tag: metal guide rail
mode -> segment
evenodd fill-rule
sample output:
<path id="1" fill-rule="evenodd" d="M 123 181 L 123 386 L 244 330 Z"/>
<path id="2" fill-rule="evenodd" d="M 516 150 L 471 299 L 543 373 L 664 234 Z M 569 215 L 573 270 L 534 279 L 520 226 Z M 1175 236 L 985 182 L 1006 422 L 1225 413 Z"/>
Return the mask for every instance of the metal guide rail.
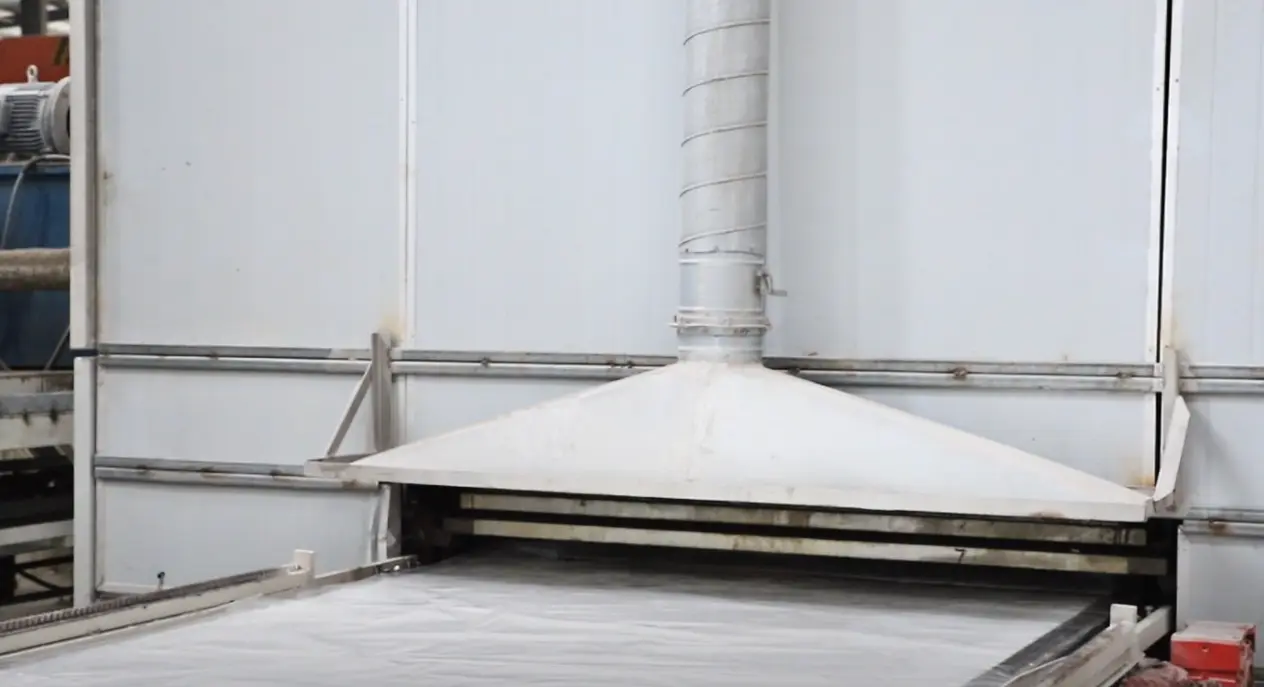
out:
<path id="1" fill-rule="evenodd" d="M 401 557 L 362 567 L 321 576 L 315 576 L 314 553 L 296 550 L 292 562 L 284 566 L 243 573 L 214 580 L 103 601 L 90 606 L 61 610 L 0 622 L 0 667 L 5 659 L 31 651 L 65 647 L 69 643 L 101 635 L 123 632 L 161 621 L 179 618 L 218 608 L 245 599 L 364 579 L 385 572 L 393 572 L 412 567 L 417 563 L 412 557 Z"/>
<path id="2" fill-rule="evenodd" d="M 139 630 L 148 630 L 150 637 L 167 629 L 176 630 L 175 621 L 211 621 L 207 613 L 247 599 L 296 593 L 314 588 L 363 580 L 416 567 L 417 560 L 409 556 L 318 577 L 314 575 L 314 554 L 299 550 L 290 564 L 216 580 L 103 602 L 93 606 L 44 614 L 0 624 L 0 673 L 35 663 L 53 662 L 95 645 L 111 646 Z M 1171 620 L 1169 608 L 1160 608 L 1142 617 L 1135 607 L 1115 605 L 1108 609 L 1093 605 L 990 670 L 967 682 L 967 687 L 1027 687 L 1062 686 L 1089 687 L 1112 685 L 1138 664 L 1147 648 L 1164 638 Z M 335 635 L 355 630 L 355 619 L 332 616 L 323 631 Z M 474 677 L 485 667 L 475 664 L 467 668 Z M 311 634 L 320 629 L 307 626 L 294 629 Z M 284 603 L 303 604 L 306 599 L 296 598 Z M 440 652 L 447 637 L 437 639 Z M 436 656 L 441 663 L 451 656 Z"/>

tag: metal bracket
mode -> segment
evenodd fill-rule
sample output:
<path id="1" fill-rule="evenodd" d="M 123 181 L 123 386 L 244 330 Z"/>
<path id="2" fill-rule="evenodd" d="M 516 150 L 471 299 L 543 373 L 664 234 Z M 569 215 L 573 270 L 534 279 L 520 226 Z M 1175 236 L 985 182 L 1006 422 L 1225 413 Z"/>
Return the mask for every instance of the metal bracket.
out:
<path id="1" fill-rule="evenodd" d="M 1156 515 L 1176 516 L 1181 508 L 1181 468 L 1191 416 L 1188 406 L 1180 391 L 1180 354 L 1174 347 L 1164 347 L 1161 358 L 1162 386 L 1160 393 L 1162 432 L 1162 443 L 1160 447 L 1160 465 L 1152 498 Z"/>
<path id="2" fill-rule="evenodd" d="M 765 269 L 761 269 L 757 276 L 758 282 L 757 286 L 761 294 L 767 297 L 784 297 L 788 295 L 787 291 L 776 288 L 774 284 L 772 274 Z"/>
<path id="3" fill-rule="evenodd" d="M 374 451 L 382 451 L 392 447 L 394 442 L 393 374 L 391 370 L 390 351 L 393 345 L 393 337 L 389 332 L 380 331 L 373 334 L 370 339 L 370 364 L 359 380 L 351 396 L 325 453 L 326 458 L 336 457 L 365 399 L 372 390 L 371 404 Z"/>
<path id="4" fill-rule="evenodd" d="M 324 459 L 308 462 L 304 471 L 311 476 L 335 476 L 341 468 L 362 456 L 338 456 L 339 451 L 366 397 L 370 398 L 372 429 L 372 452 L 384 451 L 396 446 L 394 395 L 391 353 L 394 343 L 393 335 L 385 331 L 378 331 L 370 337 L 370 364 L 358 382 L 326 451 Z M 370 519 L 370 545 L 366 557 L 370 561 L 388 559 L 398 554 L 400 535 L 400 496 L 398 486 L 380 485 L 378 503 Z"/>

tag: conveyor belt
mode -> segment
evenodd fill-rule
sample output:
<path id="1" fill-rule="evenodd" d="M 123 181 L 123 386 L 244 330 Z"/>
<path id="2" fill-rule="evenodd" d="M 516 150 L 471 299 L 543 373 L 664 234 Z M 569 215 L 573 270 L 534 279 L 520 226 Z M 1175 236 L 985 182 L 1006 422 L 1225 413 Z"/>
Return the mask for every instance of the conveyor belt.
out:
<path id="1" fill-rule="evenodd" d="M 311 592 L 296 599 L 263 599 L 239 603 L 228 612 L 0 667 L 0 682 L 7 687 L 73 684 L 80 687 L 271 685 L 430 685 L 437 687 L 512 685 L 654 686 L 829 685 L 937 686 L 1003 684 L 1003 674 L 1044 651 L 1040 643 L 1088 632 L 1091 599 L 1064 595 L 824 578 L 794 579 L 731 573 L 681 574 L 498 554 L 452 560 L 429 568 Z"/>

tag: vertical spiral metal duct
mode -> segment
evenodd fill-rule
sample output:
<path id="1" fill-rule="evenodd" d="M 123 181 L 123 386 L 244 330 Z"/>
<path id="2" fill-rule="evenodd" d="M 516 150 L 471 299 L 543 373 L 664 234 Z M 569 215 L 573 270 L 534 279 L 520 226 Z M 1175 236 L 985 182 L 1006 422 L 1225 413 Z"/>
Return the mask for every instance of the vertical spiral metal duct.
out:
<path id="1" fill-rule="evenodd" d="M 771 40 L 771 0 L 687 0 L 685 129 L 682 147 L 684 172 L 682 237 L 679 244 L 680 302 L 676 320 L 680 359 L 744 363 L 761 361 L 764 335 L 769 326 L 764 307 L 764 266 L 766 253 L 768 148 L 767 141 Z"/>

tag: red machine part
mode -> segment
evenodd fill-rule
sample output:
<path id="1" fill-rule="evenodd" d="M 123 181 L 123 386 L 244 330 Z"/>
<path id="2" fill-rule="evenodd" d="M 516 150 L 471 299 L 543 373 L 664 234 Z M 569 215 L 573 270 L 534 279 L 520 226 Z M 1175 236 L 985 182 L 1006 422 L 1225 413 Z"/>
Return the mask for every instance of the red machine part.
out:
<path id="1" fill-rule="evenodd" d="M 36 68 L 39 80 L 45 82 L 55 82 L 69 75 L 69 39 L 65 36 L 41 35 L 6 38 L 0 40 L 0 84 L 15 83 L 23 83 L 27 81 L 27 69 L 32 66 Z"/>
<path id="2" fill-rule="evenodd" d="M 1209 622 L 1197 622 L 1174 634 L 1171 640 L 1171 662 L 1188 672 L 1190 680 L 1226 687 L 1251 687 L 1253 683 L 1253 670 L 1256 630 L 1255 625 Z"/>

